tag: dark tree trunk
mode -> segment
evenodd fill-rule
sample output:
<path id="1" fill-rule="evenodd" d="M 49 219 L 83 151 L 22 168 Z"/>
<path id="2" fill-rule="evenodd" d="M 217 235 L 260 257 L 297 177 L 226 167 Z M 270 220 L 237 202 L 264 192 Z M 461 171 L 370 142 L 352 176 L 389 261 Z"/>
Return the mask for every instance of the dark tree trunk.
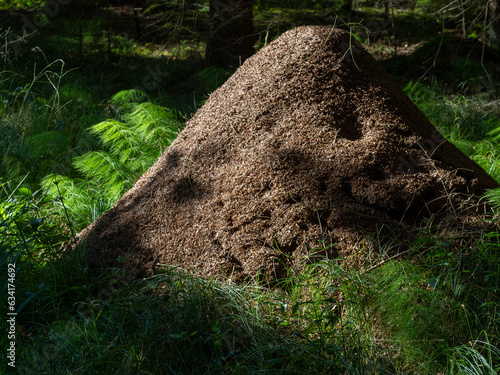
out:
<path id="1" fill-rule="evenodd" d="M 210 27 L 206 50 L 206 65 L 217 65 L 225 67 L 230 66 L 239 66 L 243 61 L 254 53 L 253 17 L 252 6 L 252 0 L 210 0 Z"/>
<path id="2" fill-rule="evenodd" d="M 144 10 L 141 6 L 143 2 L 142 2 L 138 0 L 134 0 L 133 6 L 133 10 L 134 18 L 133 18 L 136 35 L 136 40 L 140 40 L 142 36 L 142 32 L 141 27 L 139 14 Z"/>
<path id="3" fill-rule="evenodd" d="M 347 13 L 351 14 L 353 9 L 352 5 L 352 0 L 344 0 L 342 4 L 341 10 Z"/>
<path id="4" fill-rule="evenodd" d="M 489 25 L 489 43 L 491 47 L 495 48 L 500 49 L 500 0 L 490 0 L 488 3 Z"/>

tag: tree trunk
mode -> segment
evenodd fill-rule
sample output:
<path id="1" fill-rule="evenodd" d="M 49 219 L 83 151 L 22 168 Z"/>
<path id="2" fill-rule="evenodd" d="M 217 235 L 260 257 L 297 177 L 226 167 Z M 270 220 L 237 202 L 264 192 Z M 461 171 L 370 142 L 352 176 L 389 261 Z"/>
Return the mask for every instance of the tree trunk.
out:
<path id="1" fill-rule="evenodd" d="M 344 0 L 342 5 L 341 10 L 351 15 L 353 8 L 352 0 Z"/>
<path id="2" fill-rule="evenodd" d="M 239 66 L 243 61 L 254 53 L 253 17 L 252 6 L 252 0 L 210 0 L 210 27 L 206 50 L 206 65 L 217 65 L 225 67 L 230 66 Z"/>
<path id="3" fill-rule="evenodd" d="M 489 44 L 492 48 L 500 49 L 500 0 L 490 0 L 488 3 L 489 25 Z"/>

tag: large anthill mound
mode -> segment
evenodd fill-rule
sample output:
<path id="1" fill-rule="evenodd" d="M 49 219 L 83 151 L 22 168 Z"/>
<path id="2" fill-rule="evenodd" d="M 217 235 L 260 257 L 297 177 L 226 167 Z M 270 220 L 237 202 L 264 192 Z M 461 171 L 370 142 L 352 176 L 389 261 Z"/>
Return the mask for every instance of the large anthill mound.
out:
<path id="1" fill-rule="evenodd" d="M 113 208 L 83 232 L 89 261 L 95 266 L 120 265 L 139 275 L 151 274 L 158 264 L 175 265 L 205 275 L 230 275 L 237 280 L 262 272 L 269 276 L 282 275 L 282 263 L 297 261 L 320 241 L 337 244 L 326 252 L 329 256 L 346 255 L 364 235 L 381 227 L 411 226 L 426 216 L 437 216 L 460 208 L 469 194 L 479 194 L 498 185 L 481 168 L 444 139 L 404 94 L 398 85 L 362 46 L 345 31 L 325 27 L 299 27 L 284 34 L 245 62 L 227 82 L 210 96 L 206 103 L 187 124 L 185 129 L 157 162 Z"/>

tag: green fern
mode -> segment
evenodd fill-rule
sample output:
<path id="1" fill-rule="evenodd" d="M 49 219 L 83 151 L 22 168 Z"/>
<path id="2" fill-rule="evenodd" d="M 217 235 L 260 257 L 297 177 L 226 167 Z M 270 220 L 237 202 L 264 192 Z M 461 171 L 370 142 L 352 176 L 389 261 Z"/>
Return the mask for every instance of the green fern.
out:
<path id="1" fill-rule="evenodd" d="M 26 139 L 26 143 L 28 147 L 33 158 L 37 159 L 42 157 L 49 156 L 54 156 L 65 151 L 69 146 L 71 142 L 71 138 L 70 135 L 63 131 L 59 130 L 54 130 L 50 131 L 47 131 L 33 136 Z"/>
<path id="2" fill-rule="evenodd" d="M 490 203 L 495 209 L 500 210 L 500 188 L 495 188 L 497 189 L 492 189 L 486 192 L 484 195 Z"/>
<path id="3" fill-rule="evenodd" d="M 138 176 L 139 171 L 135 171 L 129 168 L 126 163 L 122 162 L 114 155 L 102 150 L 88 153 L 80 157 L 74 158 L 74 166 L 88 179 L 94 184 L 96 183 L 104 188 L 106 196 L 112 196 L 119 195 L 121 191 L 131 187 L 133 182 Z"/>
<path id="4" fill-rule="evenodd" d="M 120 91 L 111 97 L 110 101 L 109 99 L 110 104 L 120 107 L 127 106 L 127 107 L 134 103 L 141 103 L 147 100 L 147 96 L 143 91 L 139 90 L 131 89 L 133 90 L 124 90 Z"/>
<path id="5" fill-rule="evenodd" d="M 134 146 L 138 145 L 138 139 L 133 128 L 124 123 L 112 119 L 97 124 L 91 127 L 90 132 L 98 137 L 101 143 L 104 147 L 108 148 L 111 153 L 118 156 L 121 163 L 126 162 L 134 151 Z"/>
<path id="6" fill-rule="evenodd" d="M 125 123 L 114 120 L 108 120 L 97 124 L 91 127 L 91 133 L 99 137 L 102 144 L 109 149 L 111 153 L 119 157 L 122 162 L 141 155 L 154 153 L 165 148 L 175 137 L 180 128 L 177 115 L 173 112 L 149 102 L 138 105 L 130 112 L 124 116 Z"/>
<path id="7" fill-rule="evenodd" d="M 166 140 L 169 145 L 172 140 L 172 136 L 177 134 L 179 129 L 178 114 L 176 111 L 168 110 L 149 102 L 146 102 L 139 105 L 129 114 L 125 117 L 127 121 L 142 138 L 149 142 L 154 139 L 161 140 Z"/>
<path id="8" fill-rule="evenodd" d="M 89 132 L 98 138 L 102 146 L 101 150 L 88 152 L 73 159 L 73 165 L 83 178 L 76 179 L 54 175 L 47 176 L 43 179 L 42 184 L 49 194 L 55 197 L 61 194 L 64 202 L 74 216 L 78 228 L 86 225 L 111 207 L 158 158 L 166 147 L 172 142 L 181 128 L 177 113 L 149 102 L 145 102 L 131 106 L 123 102 L 118 112 L 124 111 L 123 122 L 115 119 L 110 119 L 91 126 Z M 121 92 L 118 98 L 114 96 L 113 103 L 119 103 L 124 98 L 131 100 L 136 100 L 135 94 L 127 95 Z M 54 181 L 58 181 L 58 186 L 54 186 Z"/>

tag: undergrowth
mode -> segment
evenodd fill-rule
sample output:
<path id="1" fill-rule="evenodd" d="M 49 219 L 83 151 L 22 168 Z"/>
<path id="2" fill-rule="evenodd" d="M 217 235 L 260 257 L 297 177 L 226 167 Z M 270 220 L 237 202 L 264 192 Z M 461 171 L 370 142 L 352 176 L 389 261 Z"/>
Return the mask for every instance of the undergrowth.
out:
<path id="1" fill-rule="evenodd" d="M 463 153 L 476 162 L 491 176 L 500 182 L 500 100 L 495 93 L 484 93 L 473 96 L 466 96 L 458 94 L 450 94 L 441 89 L 434 78 L 430 87 L 417 83 L 410 82 L 404 90 L 414 102 L 447 139 L 457 146 Z M 496 208 L 500 208 L 500 189 L 492 189 L 485 195 Z"/>
<path id="2" fill-rule="evenodd" d="M 161 107 L 150 102 L 140 102 L 146 100 L 141 91 L 132 90 L 118 92 L 109 101 L 118 119 L 110 119 L 91 126 L 88 131 L 100 141 L 102 149 L 88 152 L 80 156 L 73 158 L 73 166 L 81 175 L 73 178 L 59 174 L 49 174 L 42 179 L 41 184 L 48 194 L 53 197 L 64 196 L 64 201 L 60 200 L 61 204 L 65 204 L 79 229 L 95 220 L 112 206 L 156 160 L 177 135 L 183 125 L 179 120 L 180 116 L 176 111 Z"/>
<path id="3" fill-rule="evenodd" d="M 103 119 L 104 111 L 93 98 L 99 95 L 96 88 L 85 87 L 76 79 L 72 80 L 70 73 L 66 72 L 63 61 L 57 60 L 40 70 L 35 64 L 31 78 L 19 77 L 14 71 L 0 71 L 0 108 L 2 115 L 0 119 L 0 175 L 12 181 L 23 181 L 26 186 L 34 188 L 45 174 L 56 171 L 66 174 L 73 174 L 71 159 L 96 147 L 96 143 L 86 130 L 91 124 Z"/>

